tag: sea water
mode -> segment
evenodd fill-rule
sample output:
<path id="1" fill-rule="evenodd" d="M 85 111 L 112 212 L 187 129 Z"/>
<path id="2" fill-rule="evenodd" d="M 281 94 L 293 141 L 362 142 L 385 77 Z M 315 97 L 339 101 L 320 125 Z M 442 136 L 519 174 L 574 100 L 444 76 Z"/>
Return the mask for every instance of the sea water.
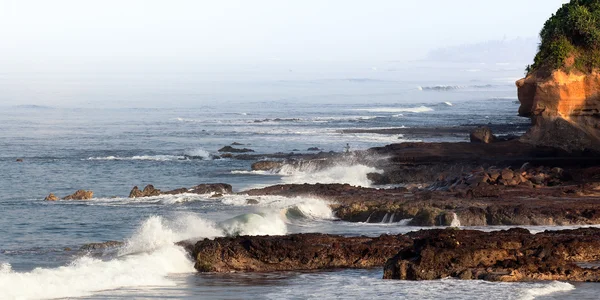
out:
<path id="1" fill-rule="evenodd" d="M 101 299 L 144 299 L 171 298 L 194 299 L 301 299 L 309 298 L 370 299 L 561 299 L 566 297 L 596 299 L 598 285 L 557 282 L 527 283 L 497 283 L 448 279 L 420 282 L 382 280 L 382 269 L 314 272 L 283 272 L 260 274 L 198 274 L 186 253 L 173 243 L 183 240 L 242 234 L 253 235 L 277 235 L 302 232 L 320 232 L 354 236 L 404 233 L 422 228 L 406 226 L 406 220 L 373 224 L 340 222 L 336 219 L 326 200 L 308 197 L 287 198 L 275 196 L 250 197 L 259 203 L 249 206 L 245 195 L 226 195 L 217 199 L 207 195 L 182 194 L 133 199 L 126 198 L 132 187 L 150 184 L 163 190 L 217 182 L 231 183 L 235 191 L 281 183 L 346 183 L 369 187 L 366 173 L 380 171 L 364 165 L 341 164 L 324 169 L 286 167 L 274 172 L 250 170 L 251 161 L 217 158 L 219 148 L 235 142 L 258 153 L 309 153 L 310 147 L 339 152 L 348 144 L 354 150 L 407 141 L 468 141 L 466 136 L 422 136 L 418 138 L 396 134 L 342 133 L 342 129 L 443 127 L 473 124 L 515 124 L 529 122 L 515 114 L 518 108 L 514 82 L 521 70 L 492 67 L 472 75 L 473 66 L 453 66 L 443 69 L 434 80 L 429 77 L 437 72 L 430 65 L 426 72 L 413 66 L 413 76 L 397 78 L 398 71 L 381 74 L 363 74 L 359 77 L 342 77 L 338 74 L 287 79 L 249 79 L 237 82 L 201 82 L 171 89 L 156 89 L 150 84 L 127 87 L 128 77 L 116 82 L 72 80 L 83 92 L 64 92 L 64 82 L 35 93 L 5 83 L 0 122 L 0 299 L 43 299 L 66 298 Z M 94 199 L 88 201 L 42 201 L 51 192 L 64 197 L 78 189 L 94 190 Z M 115 251 L 87 252 L 78 250 L 84 243 L 123 240 L 124 246 Z M 496 230 L 507 227 L 487 227 L 479 229 Z M 534 232 L 548 228 L 528 227 Z"/>

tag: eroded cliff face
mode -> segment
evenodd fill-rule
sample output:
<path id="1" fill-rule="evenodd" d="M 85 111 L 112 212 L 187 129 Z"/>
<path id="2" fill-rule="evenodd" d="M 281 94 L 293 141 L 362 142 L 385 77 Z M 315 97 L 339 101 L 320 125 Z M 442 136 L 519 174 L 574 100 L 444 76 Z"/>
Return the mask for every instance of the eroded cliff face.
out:
<path id="1" fill-rule="evenodd" d="M 591 150 L 600 151 L 600 73 L 583 74 L 579 73 L 568 73 L 558 70 L 545 76 L 536 72 L 516 82 L 518 90 L 518 97 L 520 102 L 519 115 L 532 118 L 533 127 L 522 137 L 522 141 L 539 145 L 557 147 L 570 151 Z"/>

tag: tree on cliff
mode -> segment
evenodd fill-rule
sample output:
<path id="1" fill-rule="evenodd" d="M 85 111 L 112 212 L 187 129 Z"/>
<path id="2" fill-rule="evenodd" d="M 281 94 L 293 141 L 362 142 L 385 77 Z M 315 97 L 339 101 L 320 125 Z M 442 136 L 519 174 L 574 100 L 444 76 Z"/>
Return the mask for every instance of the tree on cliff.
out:
<path id="1" fill-rule="evenodd" d="M 527 66 L 528 75 L 534 71 L 562 69 L 569 71 L 577 70 L 583 72 L 590 72 L 595 69 L 600 69 L 600 0 L 573 0 L 563 5 L 545 24 L 540 33 L 541 41 L 538 52 L 535 57 L 533 65 Z"/>

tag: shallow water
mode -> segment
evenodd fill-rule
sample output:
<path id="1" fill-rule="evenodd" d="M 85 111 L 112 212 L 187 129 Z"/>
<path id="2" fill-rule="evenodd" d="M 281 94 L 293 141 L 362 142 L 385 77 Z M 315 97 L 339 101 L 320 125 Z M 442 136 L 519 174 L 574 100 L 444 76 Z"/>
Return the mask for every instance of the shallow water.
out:
<path id="1" fill-rule="evenodd" d="M 444 299 L 524 299 L 595 298 L 599 287 L 594 284 L 542 283 L 499 283 L 447 280 L 424 282 L 383 281 L 381 270 L 351 270 L 301 273 L 237 274 L 196 274 L 185 253 L 172 243 L 186 239 L 208 238 L 230 234 L 281 234 L 301 232 L 320 232 L 347 235 L 370 235 L 405 233 L 422 228 L 405 226 L 406 222 L 371 224 L 341 222 L 335 219 L 324 200 L 310 198 L 254 197 L 260 204 L 247 206 L 245 196 L 178 195 L 135 199 L 125 198 L 134 185 L 152 184 L 164 190 L 216 182 L 231 183 L 236 191 L 279 183 L 336 182 L 367 186 L 366 174 L 376 170 L 363 166 L 338 166 L 323 170 L 285 169 L 278 173 L 250 172 L 251 161 L 213 159 L 220 147 L 236 142 L 259 153 L 292 152 L 308 153 L 308 147 L 317 147 L 326 151 L 343 151 L 347 142 L 353 150 L 409 140 L 405 136 L 378 134 L 341 134 L 340 129 L 455 126 L 463 124 L 497 124 L 527 122 L 515 114 L 518 107 L 512 82 L 493 79 L 514 76 L 514 71 L 496 71 L 485 74 L 479 82 L 463 79 L 439 83 L 428 80 L 405 82 L 395 80 L 335 79 L 263 81 L 232 86 L 227 88 L 248 92 L 242 96 L 209 92 L 203 97 L 214 99 L 194 106 L 189 94 L 176 92 L 151 96 L 179 98 L 186 104 L 162 108 L 122 108 L 13 106 L 3 107 L 0 116 L 0 228 L 0 299 L 42 299 L 68 297 L 92 299 L 170 298 L 199 299 L 302 299 L 307 298 Z M 126 246 L 115 253 L 86 253 L 78 250 L 82 244 L 110 240 L 126 241 Z M 91 189 L 95 192 L 94 200 L 46 202 L 42 200 L 50 191 L 62 197 L 78 189 Z M 424 137 L 425 141 L 465 141 L 467 137 L 437 137 Z M 556 227 L 527 227 L 533 232 Z M 499 230 L 507 227 L 486 227 L 482 230 Z"/>

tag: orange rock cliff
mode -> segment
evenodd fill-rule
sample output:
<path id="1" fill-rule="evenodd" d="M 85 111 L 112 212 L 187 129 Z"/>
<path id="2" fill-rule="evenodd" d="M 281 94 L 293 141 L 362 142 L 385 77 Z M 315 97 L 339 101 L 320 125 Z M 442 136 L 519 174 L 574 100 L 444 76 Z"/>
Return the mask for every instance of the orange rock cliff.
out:
<path id="1" fill-rule="evenodd" d="M 516 82 L 520 104 L 519 115 L 532 118 L 533 127 L 521 138 L 522 141 L 538 145 L 557 147 L 570 151 L 578 151 L 587 150 L 600 151 L 600 73 L 595 72 L 587 74 L 576 72 L 566 72 L 562 70 L 555 70 L 548 74 L 540 74 L 543 72 L 534 72 Z"/>

